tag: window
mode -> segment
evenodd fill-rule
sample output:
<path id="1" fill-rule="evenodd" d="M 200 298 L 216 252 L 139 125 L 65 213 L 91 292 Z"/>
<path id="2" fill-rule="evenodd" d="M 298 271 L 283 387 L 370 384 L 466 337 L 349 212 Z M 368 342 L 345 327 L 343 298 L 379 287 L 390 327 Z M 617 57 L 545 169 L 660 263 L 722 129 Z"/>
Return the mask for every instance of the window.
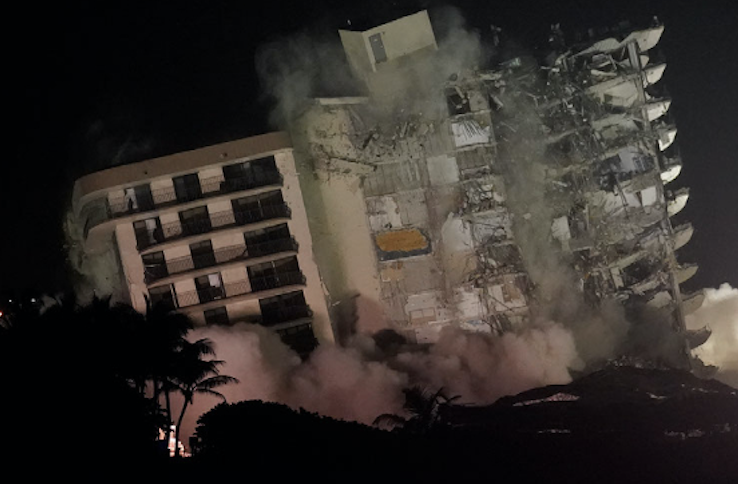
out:
<path id="1" fill-rule="evenodd" d="M 369 37 L 369 41 L 371 46 L 375 61 L 375 63 L 379 63 L 383 62 L 387 60 L 386 54 L 380 32 Z"/>
<path id="2" fill-rule="evenodd" d="M 151 281 L 165 277 L 168 275 L 168 271 L 163 251 L 143 255 L 142 258 L 146 280 Z"/>
<path id="3" fill-rule="evenodd" d="M 186 235 L 198 234 L 207 232 L 211 229 L 211 225 L 208 211 L 206 205 L 188 210 L 179 213 L 183 233 Z"/>
<path id="4" fill-rule="evenodd" d="M 150 210 L 154 208 L 154 204 L 152 195 L 149 184 L 145 184 L 130 188 L 124 189 L 125 209 L 128 212 L 133 212 Z"/>
<path id="5" fill-rule="evenodd" d="M 174 177 L 173 180 L 177 202 L 181 203 L 201 198 L 202 194 L 199 178 L 197 174 L 182 175 L 184 176 Z"/>
<path id="6" fill-rule="evenodd" d="M 249 257 L 258 257 L 264 255 L 291 250 L 296 250 L 296 247 L 292 240 L 287 224 L 282 224 L 275 226 L 253 231 L 245 232 L 244 237 L 246 244 L 247 253 Z"/>
<path id="7" fill-rule="evenodd" d="M 302 284 L 303 280 L 296 257 L 287 258 L 255 265 L 247 268 L 249 278 L 253 291 L 265 290 L 295 284 Z"/>
<path id="8" fill-rule="evenodd" d="M 164 237 L 159 218 L 155 217 L 153 218 L 147 219 L 134 222 L 133 225 L 137 241 L 137 246 L 139 250 L 163 241 Z"/>
<path id="9" fill-rule="evenodd" d="M 225 293 L 223 289 L 220 273 L 211 274 L 195 278 L 195 284 L 200 303 L 204 303 L 225 297 Z"/>
<path id="10" fill-rule="evenodd" d="M 175 299 L 171 285 L 167 285 L 149 289 L 149 293 L 150 301 L 152 306 L 163 305 L 171 310 L 175 309 L 176 305 Z"/>
<path id="11" fill-rule="evenodd" d="M 227 189 L 231 191 L 248 189 L 266 185 L 278 183 L 281 179 L 273 156 L 271 156 L 247 162 L 223 166 L 223 173 Z"/>
<path id="12" fill-rule="evenodd" d="M 207 240 L 191 244 L 190 245 L 190 250 L 193 262 L 195 268 L 209 267 L 215 265 L 216 261 L 214 252 L 212 248 L 212 244 L 210 240 Z"/>
<path id="13" fill-rule="evenodd" d="M 259 300 L 262 317 L 262 325 L 269 326 L 281 322 L 289 321 L 303 318 L 310 317 L 311 313 L 307 305 L 302 290 Z"/>
<path id="14" fill-rule="evenodd" d="M 205 320 L 208 325 L 226 325 L 230 323 L 226 307 L 220 307 L 205 311 L 204 312 L 204 316 Z"/>
<path id="15" fill-rule="evenodd" d="M 244 197 L 238 199 L 232 200 L 232 205 L 235 217 L 238 224 L 243 224 L 256 222 L 262 220 L 269 219 L 281 216 L 287 216 L 288 212 L 285 207 L 281 191 L 277 190 L 259 195 Z"/>

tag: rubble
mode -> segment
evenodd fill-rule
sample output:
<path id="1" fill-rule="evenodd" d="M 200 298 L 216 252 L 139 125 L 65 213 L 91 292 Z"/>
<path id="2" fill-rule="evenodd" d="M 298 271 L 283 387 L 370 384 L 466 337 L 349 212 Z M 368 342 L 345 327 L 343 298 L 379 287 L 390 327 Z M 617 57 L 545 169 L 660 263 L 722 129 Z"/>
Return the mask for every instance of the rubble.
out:
<path id="1" fill-rule="evenodd" d="M 681 162 L 673 147 L 677 130 L 669 119 L 670 99 L 661 95 L 657 85 L 666 67 L 652 55 L 664 29 L 663 25 L 579 44 L 564 45 L 563 35 L 552 33 L 552 50 L 541 65 L 526 57 L 499 60 L 490 68 L 461 69 L 437 86 L 434 108 L 419 112 L 395 97 L 402 87 L 393 85 L 393 104 L 387 107 L 384 89 L 394 70 L 425 62 L 438 52 L 432 30 L 417 33 L 424 45 L 411 45 L 393 29 L 431 29 L 425 11 L 384 24 L 381 36 L 376 28 L 362 33 L 341 33 L 354 75 L 366 83 L 366 97 L 317 102 L 293 128 L 293 138 L 304 147 L 304 164 L 356 187 L 353 204 L 367 209 L 351 216 L 367 218 L 365 237 L 373 241 L 375 252 L 362 254 L 363 260 L 340 258 L 345 279 L 352 273 L 373 273 L 377 286 L 365 296 L 381 308 L 388 323 L 411 341 L 428 342 L 442 325 L 454 324 L 483 331 L 508 331 L 529 320 L 537 309 L 542 275 L 530 273 L 537 257 L 556 257 L 579 282 L 579 296 L 591 306 L 613 299 L 626 306 L 645 304 L 664 312 L 684 339 L 684 361 L 688 358 L 680 285 L 696 271 L 696 266 L 677 264 L 675 251 L 688 242 L 694 229 L 688 224 L 674 228 L 670 219 L 687 203 L 688 189 L 671 192 L 663 187 L 679 174 Z M 373 59 L 371 49 L 359 51 L 345 39 L 368 34 L 396 57 L 367 65 L 363 58 Z M 342 251 L 316 229 L 316 245 L 325 243 L 325 257 Z M 346 281 L 338 277 L 325 281 L 329 294 Z M 306 190 L 320 194 L 332 188 L 318 183 Z"/>

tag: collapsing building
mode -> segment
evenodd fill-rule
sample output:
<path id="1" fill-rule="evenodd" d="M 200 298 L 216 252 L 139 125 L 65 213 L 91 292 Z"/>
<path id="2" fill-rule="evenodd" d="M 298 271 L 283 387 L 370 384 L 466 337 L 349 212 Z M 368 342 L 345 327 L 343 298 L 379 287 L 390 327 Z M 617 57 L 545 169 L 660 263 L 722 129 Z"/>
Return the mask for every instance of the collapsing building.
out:
<path id="1" fill-rule="evenodd" d="M 683 295 L 679 286 L 693 275 L 697 266 L 678 263 L 675 253 L 692 237 L 692 225 L 673 226 L 671 218 L 685 206 L 689 191 L 667 189 L 680 172 L 681 162 L 673 144 L 677 129 L 666 119 L 671 100 L 661 95 L 657 84 L 666 67 L 653 51 L 664 29 L 661 25 L 567 46 L 557 26 L 552 29 L 548 54 L 541 63 L 528 56 L 497 59 L 489 69 L 475 65 L 470 54 L 478 45 L 459 35 L 452 50 L 438 45 L 428 16 L 425 10 L 364 31 L 339 31 L 351 73 L 362 86 L 362 96 L 318 98 L 289 120 L 289 133 L 272 133 L 92 173 L 76 182 L 69 229 L 73 257 L 97 293 L 115 293 L 141 311 L 159 301 L 203 324 L 257 323 L 277 331 L 287 343 L 305 356 L 317 342 L 341 341 L 356 331 L 395 330 L 412 343 L 433 343 L 442 328 L 453 325 L 472 331 L 503 333 L 546 318 L 565 322 L 616 304 L 632 320 L 644 311 L 662 322 L 680 342 L 672 360 L 687 364 L 688 349 L 704 342 L 710 331 L 687 334 L 683 316 L 701 306 L 702 294 Z"/>
<path id="2" fill-rule="evenodd" d="M 651 307 L 667 319 L 673 333 L 683 337 L 682 358 L 688 354 L 684 315 L 700 306 L 702 295 L 684 296 L 679 286 L 693 275 L 697 266 L 678 263 L 675 252 L 691 239 L 692 225 L 673 226 L 671 218 L 685 206 L 688 190 L 669 191 L 668 183 L 678 176 L 682 164 L 673 145 L 677 129 L 668 120 L 669 99 L 661 95 L 657 85 L 666 67 L 653 51 L 664 29 L 661 25 L 567 46 L 557 26 L 552 29 L 548 56 L 540 64 L 525 56 L 505 59 L 490 69 L 459 65 L 438 47 L 428 15 L 424 11 L 363 31 L 339 31 L 352 74 L 364 85 L 364 97 L 318 98 L 290 124 L 313 239 L 315 255 L 330 301 L 333 324 L 339 338 L 354 331 L 391 327 L 416 343 L 434 342 L 441 328 L 454 324 L 473 331 L 504 332 L 526 323 L 561 294 L 572 293 L 593 308 L 607 301 L 617 301 L 627 311 Z"/>

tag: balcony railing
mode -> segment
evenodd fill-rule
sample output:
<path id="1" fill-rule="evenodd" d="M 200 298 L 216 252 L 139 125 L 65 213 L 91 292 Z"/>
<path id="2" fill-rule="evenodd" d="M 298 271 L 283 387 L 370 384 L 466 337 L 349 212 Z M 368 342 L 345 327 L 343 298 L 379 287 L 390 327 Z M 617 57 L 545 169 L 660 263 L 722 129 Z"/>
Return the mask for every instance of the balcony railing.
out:
<path id="1" fill-rule="evenodd" d="M 283 177 L 278 171 L 264 173 L 254 176 L 225 179 L 221 177 L 212 177 L 200 180 L 199 186 L 190 184 L 187 188 L 195 188 L 192 190 L 186 189 L 178 195 L 174 187 L 169 187 L 152 190 L 150 199 L 137 200 L 135 208 L 131 201 L 124 198 L 117 198 L 109 201 L 109 213 L 112 218 L 148 211 L 158 208 L 239 191 L 249 190 L 271 185 L 282 185 Z"/>
<path id="2" fill-rule="evenodd" d="M 290 285 L 304 285 L 306 281 L 305 276 L 299 271 L 295 271 L 254 278 L 250 280 L 245 279 L 224 284 L 224 286 L 216 286 L 176 294 L 179 307 L 183 307 L 206 303 L 215 300 L 223 299 L 238 296 L 244 294 L 258 292 Z"/>
<path id="3" fill-rule="evenodd" d="M 281 323 L 306 318 L 312 317 L 313 313 L 311 309 L 307 306 L 287 306 L 274 309 L 262 309 L 262 320 L 261 324 L 268 327 Z"/>
<path id="4" fill-rule="evenodd" d="M 290 285 L 304 285 L 306 280 L 304 275 L 299 271 L 294 271 L 290 272 L 279 273 L 256 277 L 250 280 L 252 292 L 256 292 L 268 290 Z"/>
<path id="5" fill-rule="evenodd" d="M 137 246 L 138 250 L 143 250 L 154 245 L 173 240 L 234 226 L 240 226 L 278 218 L 289 218 L 292 212 L 286 203 L 274 205 L 268 205 L 255 209 L 235 212 L 230 210 L 213 213 L 206 217 L 183 221 L 178 221 L 162 224 L 160 230 L 155 231 L 152 238 L 142 237 Z"/>
<path id="6" fill-rule="evenodd" d="M 298 251 L 298 245 L 294 238 L 285 238 L 272 241 L 246 245 L 236 245 L 221 248 L 208 253 L 180 257 L 167 261 L 165 265 L 149 266 L 145 269 L 146 280 L 149 284 L 165 277 L 197 269 L 205 268 L 233 261 L 245 260 L 288 251 Z"/>

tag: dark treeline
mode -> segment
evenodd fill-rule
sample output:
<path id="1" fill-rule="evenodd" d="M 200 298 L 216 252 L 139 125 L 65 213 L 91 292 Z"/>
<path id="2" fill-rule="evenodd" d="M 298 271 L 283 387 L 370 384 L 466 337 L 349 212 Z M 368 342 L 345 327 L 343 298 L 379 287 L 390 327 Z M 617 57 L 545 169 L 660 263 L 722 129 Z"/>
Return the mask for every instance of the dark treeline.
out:
<path id="1" fill-rule="evenodd" d="M 135 462 L 152 462 L 168 458 L 164 441 L 157 441 L 161 431 L 166 435 L 172 424 L 179 424 L 189 405 L 198 393 L 219 394 L 216 388 L 236 380 L 217 371 L 223 362 L 216 359 L 209 340 L 188 341 L 186 337 L 193 324 L 188 317 L 157 306 L 142 314 L 125 304 L 111 304 L 109 299 L 95 299 L 88 305 L 79 305 L 71 295 L 44 308 L 39 304 L 20 305 L 0 317 L 0 378 L 3 383 L 3 456 L 43 461 L 54 457 L 68 464 L 102 459 Z M 176 392 L 185 397 L 183 408 L 172 408 L 170 396 Z"/>
<path id="2" fill-rule="evenodd" d="M 738 391 L 714 381 L 699 379 L 684 371 L 613 367 L 588 375 L 570 384 L 545 387 L 504 398 L 489 407 L 464 407 L 442 393 L 413 388 L 407 390 L 404 415 L 380 415 L 374 427 L 331 419 L 275 403 L 249 402 L 222 403 L 200 417 L 192 445 L 195 456 L 185 459 L 171 458 L 156 437 L 180 420 L 182 409 L 171 408 L 169 396 L 177 391 L 190 403 L 198 393 L 217 394 L 217 388 L 234 380 L 218 373 L 219 363 L 208 340 L 186 341 L 192 323 L 184 316 L 155 308 L 142 315 L 125 305 L 114 305 L 102 298 L 82 306 L 69 297 L 43 310 L 37 306 L 19 307 L 0 318 L 1 443 L 0 461 L 5 469 L 20 466 L 28 477 L 34 474 L 81 477 L 90 474 L 99 482 L 126 475 L 140 482 L 158 482 L 163 478 L 187 483 L 226 478 L 250 479 L 373 482 L 509 482 L 734 482 L 738 472 Z"/>

